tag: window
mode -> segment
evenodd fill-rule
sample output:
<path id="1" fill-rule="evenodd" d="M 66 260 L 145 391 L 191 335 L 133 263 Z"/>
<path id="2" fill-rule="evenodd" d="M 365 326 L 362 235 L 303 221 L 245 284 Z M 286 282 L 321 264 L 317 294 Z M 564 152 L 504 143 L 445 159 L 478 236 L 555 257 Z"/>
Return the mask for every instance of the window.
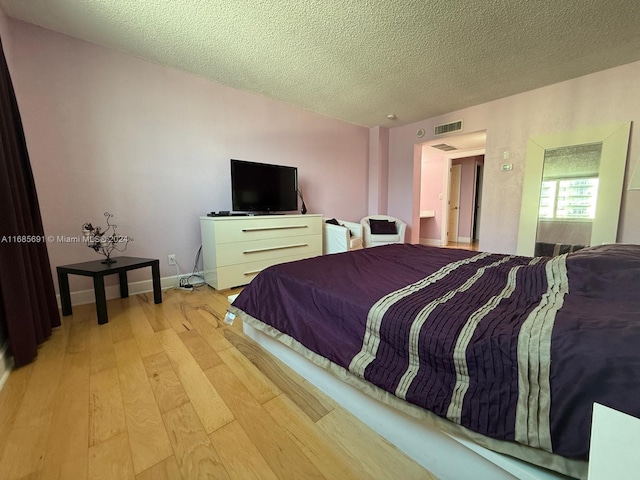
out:
<path id="1" fill-rule="evenodd" d="M 592 220 L 595 218 L 598 186 L 598 178 L 578 178 L 564 179 L 548 179 L 543 181 L 541 191 L 539 209 L 539 218 L 544 219 L 577 219 Z"/>

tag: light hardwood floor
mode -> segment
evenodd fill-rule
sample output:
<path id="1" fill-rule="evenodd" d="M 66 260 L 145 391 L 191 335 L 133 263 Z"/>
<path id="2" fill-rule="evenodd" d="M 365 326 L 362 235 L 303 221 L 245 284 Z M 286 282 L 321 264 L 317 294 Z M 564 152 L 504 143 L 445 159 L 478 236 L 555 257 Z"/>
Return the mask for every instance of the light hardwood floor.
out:
<path id="1" fill-rule="evenodd" d="M 444 246 L 447 248 L 460 249 L 464 249 L 474 251 L 478 251 L 478 240 L 475 240 L 470 243 L 464 242 L 449 242 Z"/>
<path id="2" fill-rule="evenodd" d="M 205 286 L 194 292 L 165 291 L 162 305 L 154 305 L 150 294 L 108 301 L 109 324 L 97 325 L 94 305 L 74 306 L 74 315 L 62 318 L 64 324 L 40 347 L 37 361 L 12 372 L 0 395 L 0 479 L 128 479 L 145 480 L 214 478 L 219 479 L 430 479 L 434 477 L 246 337 L 238 321 L 231 327 L 223 323 L 229 291 L 218 292 Z"/>

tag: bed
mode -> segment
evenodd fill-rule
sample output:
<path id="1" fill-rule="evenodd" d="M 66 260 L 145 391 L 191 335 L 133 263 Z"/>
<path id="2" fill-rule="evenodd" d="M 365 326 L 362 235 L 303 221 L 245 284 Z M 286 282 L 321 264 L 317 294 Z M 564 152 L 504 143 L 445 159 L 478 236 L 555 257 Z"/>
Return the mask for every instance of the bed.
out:
<path id="1" fill-rule="evenodd" d="M 603 245 L 553 257 L 525 257 L 400 244 L 307 259 L 271 267 L 260 273 L 234 301 L 228 310 L 256 329 L 281 341 L 309 360 L 370 395 L 416 418 L 428 418 L 446 433 L 472 441 L 476 445 L 577 478 L 586 478 L 592 408 L 594 402 L 640 417 L 640 294 L 640 245 Z"/>

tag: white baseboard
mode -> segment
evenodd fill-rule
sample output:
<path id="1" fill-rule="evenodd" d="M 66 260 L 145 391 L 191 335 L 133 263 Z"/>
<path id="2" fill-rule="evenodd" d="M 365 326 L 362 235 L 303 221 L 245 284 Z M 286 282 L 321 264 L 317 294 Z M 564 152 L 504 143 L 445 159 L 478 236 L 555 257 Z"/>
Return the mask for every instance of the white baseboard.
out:
<path id="1" fill-rule="evenodd" d="M 419 240 L 419 244 L 421 245 L 430 246 L 437 246 L 439 247 L 443 245 L 441 239 L 420 238 Z"/>
<path id="2" fill-rule="evenodd" d="M 0 349 L 0 390 L 1 390 L 9 376 L 14 364 L 13 358 L 8 351 L 8 341 L 7 339 Z"/>
<path id="3" fill-rule="evenodd" d="M 71 292 L 71 305 L 79 305 L 95 303 L 95 297 L 93 289 Z M 129 295 L 133 295 L 145 293 L 153 291 L 153 286 L 152 279 L 129 283 Z M 194 274 L 189 273 L 177 276 L 161 277 L 161 290 L 178 287 L 180 279 L 190 277 Z M 114 285 L 105 286 L 105 295 L 107 300 L 120 298 L 120 288 L 118 283 Z M 56 294 L 58 307 L 61 307 L 60 295 Z M 204 278 L 203 272 L 197 272 L 198 275 Z"/>

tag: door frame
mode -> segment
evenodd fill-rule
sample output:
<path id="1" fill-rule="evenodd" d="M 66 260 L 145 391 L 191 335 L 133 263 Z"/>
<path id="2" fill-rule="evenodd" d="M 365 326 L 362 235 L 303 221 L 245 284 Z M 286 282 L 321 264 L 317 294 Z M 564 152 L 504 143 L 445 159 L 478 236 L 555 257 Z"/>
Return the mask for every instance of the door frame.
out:
<path id="1" fill-rule="evenodd" d="M 471 243 L 479 241 L 479 232 L 480 218 L 482 206 L 482 190 L 484 178 L 484 162 L 476 161 L 475 166 L 474 192 L 472 210 Z"/>
<path id="2" fill-rule="evenodd" d="M 470 150 L 458 151 L 449 153 L 444 156 L 444 161 L 446 164 L 444 169 L 443 188 L 442 216 L 443 220 L 441 227 L 441 242 L 442 246 L 446 246 L 448 241 L 447 232 L 449 221 L 449 213 L 450 189 L 450 171 L 453 159 L 470 157 L 480 155 L 485 155 L 486 148 L 484 148 Z"/>
<path id="3" fill-rule="evenodd" d="M 458 243 L 459 233 L 460 209 L 460 205 L 462 178 L 462 165 L 458 164 L 453 165 L 453 161 L 449 169 L 449 197 L 446 203 L 449 215 L 447 227 L 447 235 L 446 242 L 447 246 L 451 242 Z M 454 187 L 456 186 L 453 182 L 454 178 L 453 173 L 456 168 L 458 172 L 457 177 L 457 183 L 458 199 L 454 198 Z M 457 212 L 453 213 L 452 210 L 452 202 L 457 205 Z M 455 228 L 455 236 L 452 235 L 452 224 Z"/>

